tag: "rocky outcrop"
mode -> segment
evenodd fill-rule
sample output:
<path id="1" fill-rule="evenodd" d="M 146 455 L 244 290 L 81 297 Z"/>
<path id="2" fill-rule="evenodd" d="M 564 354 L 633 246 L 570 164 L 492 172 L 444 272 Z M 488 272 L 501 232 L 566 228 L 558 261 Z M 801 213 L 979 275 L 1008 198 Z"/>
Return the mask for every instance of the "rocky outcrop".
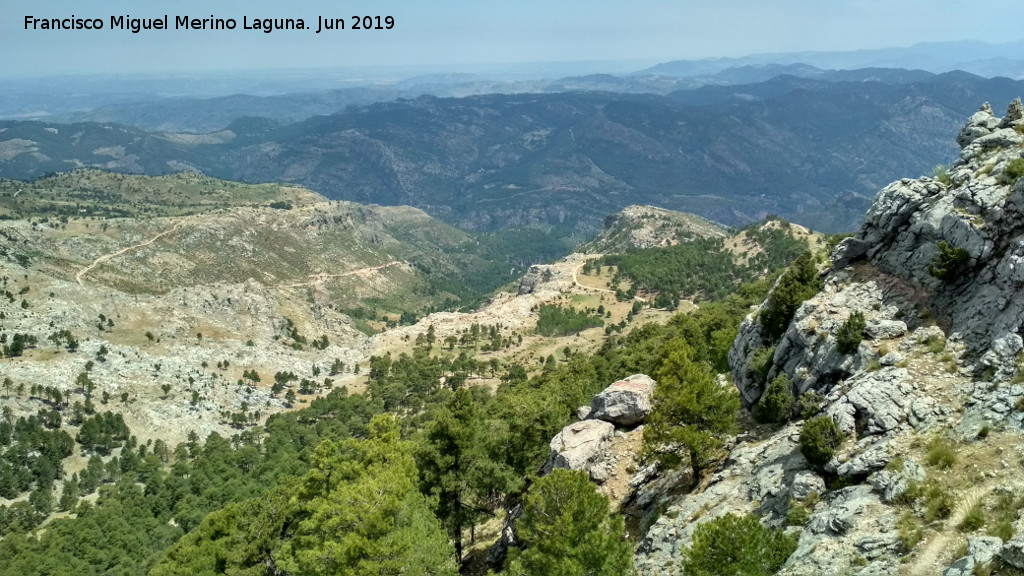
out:
<path id="1" fill-rule="evenodd" d="M 747 407 L 757 402 L 766 380 L 751 362 L 760 349 L 773 346 L 767 380 L 782 372 L 791 376 L 798 391 L 827 390 L 878 359 L 863 346 L 853 354 L 840 354 L 835 344 L 835 332 L 852 312 L 863 313 L 868 323 L 863 335 L 877 347 L 881 341 L 900 338 L 907 332 L 936 321 L 943 326 L 943 338 L 962 345 L 974 373 L 1004 381 L 1017 372 L 1016 357 L 1024 347 L 1020 334 L 1024 325 L 1024 179 L 1016 179 L 1024 147 L 1020 100 L 1012 103 L 1005 119 L 997 119 L 986 105 L 970 119 L 958 138 L 963 151 L 941 179 L 905 179 L 886 186 L 878 195 L 856 235 L 843 241 L 833 253 L 833 266 L 826 274 L 824 291 L 801 305 L 779 343 L 766 342 L 754 313 L 745 320 L 730 354 L 734 380 Z"/>
<path id="2" fill-rule="evenodd" d="M 651 401 L 656 383 L 652 378 L 643 374 L 636 374 L 614 383 L 598 394 L 593 397 L 590 411 L 586 418 L 602 420 L 618 426 L 633 426 L 642 422 L 651 411 Z"/>
<path id="3" fill-rule="evenodd" d="M 518 295 L 533 294 L 542 283 L 550 282 L 553 278 L 553 274 L 549 266 L 541 265 L 532 265 L 524 276 L 520 280 L 518 287 Z"/>
<path id="4" fill-rule="evenodd" d="M 859 563 L 866 559 L 875 574 L 896 574 L 896 556 L 902 547 L 895 526 L 897 516 L 891 508 L 884 506 L 868 486 L 855 486 L 831 492 L 815 509 L 800 535 L 797 548 L 780 571 L 781 576 L 802 576 L 810 574 L 835 575 L 853 573 L 851 569 Z"/>
<path id="5" fill-rule="evenodd" d="M 765 441 L 737 446 L 730 454 L 727 461 L 710 479 L 706 488 L 699 492 L 691 494 L 664 509 L 663 513 L 652 523 L 637 552 L 636 565 L 641 575 L 678 574 L 678 563 L 682 553 L 691 543 L 694 530 L 701 523 L 729 513 L 744 514 L 756 511 L 765 517 L 768 524 L 777 527 L 782 525 L 791 497 L 796 498 L 791 489 L 798 474 L 806 474 L 807 463 L 799 450 L 798 427 L 791 424 Z M 805 478 L 799 489 L 799 496 L 806 497 L 808 484 L 817 490 L 817 482 Z"/>
<path id="6" fill-rule="evenodd" d="M 920 499 L 909 510 L 893 506 L 934 473 L 935 482 L 948 484 L 949 473 L 925 468 L 925 435 L 959 436 L 966 442 L 1024 427 L 1024 387 L 1018 381 L 1024 350 L 1024 130 L 1024 106 L 1017 99 L 1000 120 L 987 105 L 971 118 L 958 137 L 960 158 L 934 178 L 900 180 L 881 189 L 861 228 L 833 251 L 831 265 L 821 264 L 822 290 L 799 305 L 780 339 L 769 340 L 759 320 L 764 304 L 746 317 L 729 353 L 733 379 L 746 409 L 759 403 L 766 384 L 781 374 L 789 378 L 797 395 L 816 392 L 811 411 L 831 418 L 847 436 L 822 469 L 812 469 L 799 453 L 799 437 L 804 422 L 791 423 L 754 439 L 742 439 L 701 487 L 671 503 L 652 526 L 636 554 L 641 575 L 675 574 L 697 524 L 727 513 L 755 513 L 768 526 L 780 528 L 793 505 L 790 521 L 802 519 L 813 504 L 807 524 L 786 529 L 799 535 L 799 544 L 779 574 L 882 575 L 937 573 L 948 565 L 947 576 L 964 576 L 994 559 L 1024 569 L 1024 536 L 1003 544 L 998 538 L 970 537 L 967 556 L 953 561 L 951 548 L 944 548 L 957 524 L 927 527 L 940 533 L 908 552 L 896 526 L 902 513 L 920 517 Z M 858 345 L 840 348 L 838 336 L 856 313 L 866 320 Z M 1014 465 L 1002 458 L 997 465 L 971 463 L 977 478 L 991 478 Z M 957 519 L 968 512 L 974 500 L 958 502 Z"/>

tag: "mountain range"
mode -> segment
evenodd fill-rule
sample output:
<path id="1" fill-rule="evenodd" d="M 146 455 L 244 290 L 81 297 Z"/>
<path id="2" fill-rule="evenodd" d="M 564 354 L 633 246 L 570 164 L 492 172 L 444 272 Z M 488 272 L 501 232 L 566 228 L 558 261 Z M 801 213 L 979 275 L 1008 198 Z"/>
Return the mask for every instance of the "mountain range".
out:
<path id="1" fill-rule="evenodd" d="M 957 71 L 939 75 L 891 70 L 838 72 L 825 79 L 785 75 L 752 84 L 704 87 L 661 95 L 600 92 L 564 92 L 548 94 L 494 94 L 454 98 L 428 97 L 349 107 L 340 112 L 288 124 L 265 118 L 238 118 L 221 131 L 203 134 L 158 132 L 105 122 L 64 124 L 18 121 L 0 122 L 0 176 L 23 180 L 82 166 L 155 175 L 187 170 L 244 182 L 283 182 L 301 184 L 329 198 L 390 205 L 412 205 L 463 229 L 490 230 L 542 224 L 595 233 L 605 216 L 631 204 L 651 204 L 694 213 L 730 225 L 743 225 L 773 213 L 824 231 L 849 230 L 859 221 L 879 186 L 903 174 L 929 174 L 935 165 L 947 163 L 957 151 L 947 135 L 983 101 L 1007 101 L 1024 92 L 1024 83 L 1003 78 L 987 79 Z"/>

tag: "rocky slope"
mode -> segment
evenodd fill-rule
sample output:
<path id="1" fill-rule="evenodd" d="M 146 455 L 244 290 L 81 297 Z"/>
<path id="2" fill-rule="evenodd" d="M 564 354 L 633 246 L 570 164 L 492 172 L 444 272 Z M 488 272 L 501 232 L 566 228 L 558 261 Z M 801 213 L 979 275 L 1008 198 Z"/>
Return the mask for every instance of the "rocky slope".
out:
<path id="1" fill-rule="evenodd" d="M 767 383 L 784 374 L 792 384 L 791 393 L 813 405 L 801 418 L 817 414 L 831 418 L 847 436 L 824 467 L 811 466 L 800 451 L 800 435 L 806 420 L 752 428 L 697 491 L 672 501 L 647 532 L 636 558 L 642 575 L 673 574 L 698 523 L 730 512 L 758 514 L 764 523 L 799 535 L 799 544 L 781 574 L 952 574 L 1004 573 L 1024 566 L 1022 527 L 1013 496 L 1020 492 L 1023 388 L 1018 377 L 1024 315 L 1021 268 L 1024 259 L 1024 110 L 1017 99 L 999 119 L 987 104 L 971 118 L 956 140 L 963 151 L 941 177 L 897 181 L 880 191 L 861 228 L 837 247 L 823 275 L 824 289 L 800 305 L 781 338 L 772 342 L 759 320 L 775 294 L 745 319 L 730 355 L 734 381 L 746 407 L 756 410 Z M 857 313 L 866 321 L 852 352 L 840 345 L 839 336 Z M 945 503 L 938 513 L 932 507 L 940 494 Z"/>

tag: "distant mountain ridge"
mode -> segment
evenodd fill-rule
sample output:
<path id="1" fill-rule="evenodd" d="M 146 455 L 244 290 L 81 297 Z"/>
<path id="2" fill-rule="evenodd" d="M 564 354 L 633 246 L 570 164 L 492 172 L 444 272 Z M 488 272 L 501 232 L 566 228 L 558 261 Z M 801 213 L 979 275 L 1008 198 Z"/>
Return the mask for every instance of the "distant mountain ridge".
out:
<path id="1" fill-rule="evenodd" d="M 900 175 L 930 173 L 933 167 L 955 157 L 956 149 L 946 136 L 982 101 L 1008 101 L 1024 92 L 1024 82 L 952 72 L 907 83 L 859 80 L 836 82 L 787 76 L 753 84 L 674 92 L 666 96 L 601 92 L 478 96 L 445 99 L 430 97 L 353 107 L 343 112 L 286 125 L 258 118 L 237 119 L 226 130 L 203 136 L 151 132 L 107 123 L 55 124 L 0 121 L 0 177 L 28 179 L 82 165 L 149 175 L 196 169 L 215 177 L 252 182 L 285 182 L 303 185 L 328 197 L 366 203 L 415 206 L 458 227 L 477 230 L 505 229 L 540 223 L 596 232 L 605 216 L 631 204 L 650 204 L 693 213 L 729 225 L 743 225 L 773 213 L 822 231 L 850 230 L 861 219 L 878 187 Z"/>

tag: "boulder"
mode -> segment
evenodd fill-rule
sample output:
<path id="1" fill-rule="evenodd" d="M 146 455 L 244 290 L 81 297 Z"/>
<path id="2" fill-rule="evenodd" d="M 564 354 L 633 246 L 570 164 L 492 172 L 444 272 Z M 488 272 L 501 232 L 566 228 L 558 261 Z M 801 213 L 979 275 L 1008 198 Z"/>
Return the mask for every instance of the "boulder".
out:
<path id="1" fill-rule="evenodd" d="M 907 333 L 908 328 L 905 322 L 897 320 L 891 320 L 880 319 L 874 320 L 867 323 L 864 330 L 865 335 L 870 339 L 877 340 L 882 340 L 900 337 Z"/>
<path id="2" fill-rule="evenodd" d="M 568 425 L 553 438 L 550 443 L 551 453 L 547 463 L 542 470 L 542 474 L 548 474 L 554 469 L 584 470 L 595 480 L 603 480 L 605 476 L 605 461 L 614 436 L 614 426 L 608 422 L 597 420 L 586 420 Z"/>
<path id="3" fill-rule="evenodd" d="M 975 566 L 985 565 L 993 560 L 1003 546 L 1003 542 L 999 537 L 968 536 L 967 555 L 957 560 L 944 572 L 942 576 L 975 576 Z"/>
<path id="4" fill-rule="evenodd" d="M 593 396 L 589 418 L 606 421 L 619 426 L 631 426 L 641 423 L 651 410 L 651 399 L 656 384 L 654 380 L 645 374 L 636 374 L 614 383 L 598 394 Z"/>
<path id="5" fill-rule="evenodd" d="M 790 489 L 790 493 L 793 498 L 801 501 L 805 499 L 812 493 L 820 495 L 824 494 L 826 490 L 826 486 L 824 481 L 820 476 L 813 472 L 807 471 L 801 471 L 795 475 Z"/>
<path id="6" fill-rule="evenodd" d="M 1020 569 L 1024 569 L 1024 534 L 1019 534 L 1004 544 L 999 552 L 999 557 L 1008 564 Z"/>

